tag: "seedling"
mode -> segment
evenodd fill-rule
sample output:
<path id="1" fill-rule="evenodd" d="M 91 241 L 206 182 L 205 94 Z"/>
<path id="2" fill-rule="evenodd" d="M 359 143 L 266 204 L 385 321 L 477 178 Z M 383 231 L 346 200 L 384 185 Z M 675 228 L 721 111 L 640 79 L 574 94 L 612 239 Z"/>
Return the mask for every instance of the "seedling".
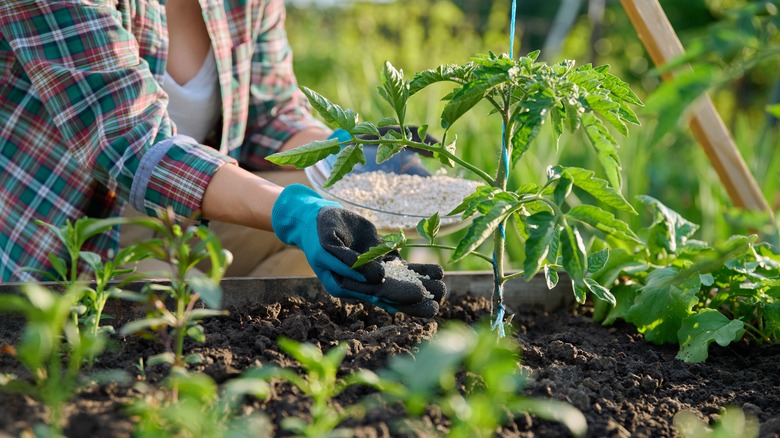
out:
<path id="1" fill-rule="evenodd" d="M 141 437 L 152 437 L 171 436 L 196 438 L 201 437 L 227 438 L 232 437 L 271 436 L 271 426 L 266 416 L 257 412 L 246 415 L 240 413 L 240 404 L 245 396 L 264 398 L 268 396 L 269 390 L 267 383 L 259 379 L 240 377 L 229 380 L 220 391 L 212 378 L 204 374 L 190 373 L 178 367 L 166 380 L 163 388 L 158 390 L 146 387 L 143 397 L 136 399 L 128 409 L 128 413 L 136 417 L 138 421 L 134 436 Z"/>
<path id="2" fill-rule="evenodd" d="M 347 345 L 343 343 L 324 354 L 319 348 L 311 344 L 301 343 L 283 337 L 278 340 L 279 347 L 299 362 L 306 374 L 302 376 L 290 369 L 271 366 L 248 371 L 245 376 L 264 380 L 277 379 L 289 382 L 297 387 L 306 395 L 312 399 L 311 422 L 307 423 L 304 419 L 293 417 L 284 418 L 281 424 L 284 429 L 299 436 L 310 437 L 348 437 L 352 436 L 349 430 L 336 427 L 348 418 L 362 416 L 363 408 L 358 404 L 339 410 L 333 406 L 332 399 L 351 386 L 365 383 L 360 375 L 352 375 L 339 380 L 337 373 L 347 351 Z"/>
<path id="3" fill-rule="evenodd" d="M 24 297 L 15 295 L 0 295 L 0 311 L 22 314 L 26 319 L 21 341 L 15 349 L 17 358 L 32 375 L 33 383 L 19 379 L 5 379 L 0 389 L 25 393 L 40 401 L 50 409 L 51 417 L 48 427 L 38 427 L 46 436 L 62 437 L 62 410 L 64 405 L 74 394 L 78 387 L 78 376 L 84 357 L 93 357 L 101 352 L 105 344 L 105 340 L 101 334 L 94 336 L 90 333 L 80 332 L 75 324 L 69 317 L 81 294 L 80 288 L 73 286 L 60 295 L 36 284 L 27 284 L 22 287 Z"/>
<path id="4" fill-rule="evenodd" d="M 386 369 L 380 370 L 374 386 L 382 391 L 381 395 L 390 401 L 399 401 L 404 405 L 412 418 L 420 416 L 429 406 L 438 406 L 452 423 L 447 437 L 493 437 L 498 428 L 509 420 L 508 415 L 524 412 L 546 419 L 560 422 L 567 426 L 574 436 L 584 436 L 586 431 L 586 421 L 582 413 L 571 405 L 555 400 L 532 398 L 521 395 L 526 379 L 519 366 L 519 348 L 515 341 L 509 338 L 496 338 L 486 325 L 475 330 L 461 323 L 450 323 L 437 334 L 436 338 L 422 346 L 414 357 L 393 357 Z M 406 426 L 418 431 L 420 435 L 435 436 L 441 434 L 432 430 L 425 430 L 423 425 L 407 420 Z M 364 376 L 364 382 L 372 381 Z"/>
<path id="5" fill-rule="evenodd" d="M 187 362 L 198 361 L 198 356 L 183 357 L 184 340 L 187 335 L 198 342 L 205 341 L 204 328 L 197 322 L 204 318 L 226 314 L 220 309 L 222 301 L 220 282 L 232 257 L 230 253 L 223 249 L 216 235 L 205 227 L 198 227 L 192 222 L 177 225 L 172 211 L 168 210 L 160 215 L 160 219 L 144 222 L 160 237 L 138 244 L 141 250 L 150 253 L 154 258 L 168 263 L 170 270 L 156 273 L 166 283 L 148 283 L 140 293 L 130 292 L 121 293 L 123 298 L 150 303 L 150 309 L 147 318 L 126 323 L 119 332 L 124 335 L 150 330 L 158 333 L 167 351 L 146 361 L 148 366 L 158 363 L 169 363 L 175 366 L 183 366 Z M 206 273 L 199 271 L 195 266 L 207 259 L 211 265 Z M 166 298 L 173 298 L 175 308 L 172 312 L 166 305 Z M 202 300 L 210 308 L 206 309 L 195 307 Z"/>
<path id="6" fill-rule="evenodd" d="M 498 323 L 503 321 L 502 286 L 507 280 L 521 276 L 529 280 L 543 268 L 550 286 L 557 283 L 559 270 L 566 270 L 571 277 L 577 301 L 584 302 L 588 292 L 605 301 L 615 303 L 612 293 L 588 276 L 594 264 L 604 263 L 603 253 L 595 260 L 589 258 L 578 227 L 584 225 L 639 241 L 627 225 L 601 206 L 635 214 L 634 208 L 620 195 L 621 178 L 618 145 L 606 124 L 624 135 L 628 134 L 627 124 L 640 124 L 630 106 L 643 104 L 624 82 L 609 73 L 609 67 L 575 66 L 573 60 L 551 65 L 537 61 L 538 51 L 517 59 L 506 55 L 478 55 L 464 65 L 445 65 L 415 74 L 411 81 L 404 78 L 404 72 L 385 62 L 378 93 L 393 109 L 393 115 L 376 122 L 359 122 L 356 111 L 342 108 L 310 89 L 303 89 L 312 105 L 330 126 L 348 131 L 353 138 L 343 141 L 335 139 L 319 141 L 268 157 L 274 163 L 305 168 L 332 154 L 337 154 L 330 176 L 323 185 L 327 188 L 346 175 L 358 163 L 365 163 L 363 145 L 378 144 L 377 162 L 384 162 L 408 146 L 428 151 L 445 166 L 463 168 L 485 183 L 447 215 L 461 214 L 463 219 L 474 218 L 468 229 L 453 251 L 450 261 L 455 262 L 470 254 L 491 261 L 494 274 L 493 301 Z M 592 170 L 559 166 L 549 167 L 544 183 L 508 187 L 508 175 L 527 150 L 549 118 L 556 142 L 565 129 L 573 132 L 582 127 L 600 161 L 606 180 L 597 177 Z M 504 125 L 504 134 L 494 150 L 501 152 L 494 175 L 458 157 L 456 141 L 450 130 L 459 119 L 482 101 L 487 102 Z M 455 89 L 444 97 L 447 102 L 441 115 L 442 141 L 434 145 L 413 141 L 406 127 L 407 104 L 410 98 L 432 84 L 442 82 L 455 83 Z M 508 223 L 525 239 L 525 258 L 522 272 L 504 274 L 505 234 Z M 358 259 L 358 266 L 393 250 L 409 245 L 401 232 L 385 238 L 386 244 L 373 248 Z M 445 247 L 435 242 L 440 222 L 438 213 L 418 223 L 417 230 L 430 246 Z M 582 204 L 569 208 L 566 201 L 574 187 L 589 194 L 599 205 Z M 477 251 L 490 238 L 493 246 L 492 257 Z M 399 125 L 399 130 L 380 135 L 379 126 Z M 429 130 L 426 124 L 419 127 L 420 138 Z M 378 141 L 360 137 L 367 134 L 378 136 Z"/>
<path id="7" fill-rule="evenodd" d="M 39 221 L 38 224 L 47 228 L 61 241 L 68 254 L 68 259 L 53 254 L 49 256 L 54 272 L 24 267 L 25 271 L 37 273 L 41 278 L 53 281 L 68 289 L 76 287 L 83 292 L 71 315 L 77 330 L 84 328 L 94 337 L 101 331 L 113 332 L 113 326 L 100 326 L 106 301 L 128 283 L 139 278 L 130 274 L 135 270 L 128 265 L 149 256 L 138 247 L 123 248 L 112 260 L 103 261 L 99 254 L 83 250 L 85 243 L 90 239 L 118 225 L 133 223 L 146 223 L 147 219 L 112 218 L 104 219 L 96 219 L 84 217 L 74 222 L 67 220 L 65 224 L 59 227 Z M 80 270 L 80 263 L 86 264 L 92 271 Z M 87 359 L 91 366 L 94 361 L 94 356 L 90 355 Z M 122 280 L 111 283 L 117 276 L 124 276 Z"/>

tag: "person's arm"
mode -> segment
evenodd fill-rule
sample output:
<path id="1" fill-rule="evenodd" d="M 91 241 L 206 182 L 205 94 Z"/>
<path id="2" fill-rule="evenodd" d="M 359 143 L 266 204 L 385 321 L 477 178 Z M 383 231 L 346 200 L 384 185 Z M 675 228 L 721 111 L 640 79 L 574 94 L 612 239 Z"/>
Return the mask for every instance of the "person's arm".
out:
<path id="1" fill-rule="evenodd" d="M 251 227 L 272 232 L 271 217 L 272 208 L 283 188 L 235 165 L 227 164 L 220 167 L 213 176 L 206 190 L 202 205 L 202 214 L 205 219 L 214 220 Z"/>
<path id="2" fill-rule="evenodd" d="M 150 70 L 150 64 L 138 55 L 146 40 L 139 40 L 122 26 L 122 18 L 116 8 L 105 3 L 5 0 L 0 3 L 0 33 L 11 48 L 23 72 L 17 80 L 29 80 L 32 98 L 40 100 L 50 123 L 55 126 L 62 141 L 56 144 L 34 144 L 35 134 L 22 146 L 64 155 L 65 148 L 95 180 L 138 209 L 153 215 L 160 208 L 172 207 L 179 217 L 188 217 L 200 209 L 205 190 L 214 172 L 230 159 L 186 136 L 172 136 L 172 124 L 166 113 L 166 97 Z M 150 7 L 143 18 L 152 30 L 164 24 L 157 10 Z"/>
<path id="3" fill-rule="evenodd" d="M 278 166 L 264 159 L 268 155 L 317 140 L 325 139 L 332 131 L 311 114 L 310 106 L 305 96 L 299 89 L 297 80 L 294 74 L 292 61 L 293 57 L 284 26 L 285 16 L 284 2 L 280 0 L 268 0 L 265 4 L 261 13 L 257 14 L 261 21 L 254 28 L 258 30 L 255 35 L 251 63 L 251 80 L 247 125 L 244 142 L 241 146 L 241 165 L 251 170 L 261 170 L 278 169 Z"/>

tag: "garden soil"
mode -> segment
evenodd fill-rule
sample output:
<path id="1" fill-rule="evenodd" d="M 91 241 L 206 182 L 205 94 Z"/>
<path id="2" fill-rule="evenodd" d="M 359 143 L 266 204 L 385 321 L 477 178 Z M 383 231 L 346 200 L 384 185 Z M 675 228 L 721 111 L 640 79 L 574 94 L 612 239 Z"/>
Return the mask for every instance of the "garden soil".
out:
<path id="1" fill-rule="evenodd" d="M 758 347 L 742 343 L 724 348 L 713 344 L 707 363 L 688 364 L 675 359 L 676 347 L 647 344 L 630 325 L 620 323 L 605 328 L 591 320 L 591 307 L 587 306 L 546 312 L 536 308 L 514 309 L 513 326 L 522 351 L 521 365 L 531 372 L 524 394 L 534 397 L 549 397 L 565 401 L 581 409 L 587 420 L 589 437 L 674 437 L 673 416 L 681 410 L 690 410 L 709 422 L 715 422 L 724 406 L 736 405 L 759 420 L 761 437 L 780 437 L 780 345 Z M 390 314 L 363 304 L 347 304 L 325 296 L 311 302 L 295 296 L 271 305 L 227 309 L 230 315 L 211 319 L 204 323 L 208 339 L 205 344 L 188 343 L 187 350 L 203 355 L 204 363 L 191 367 L 223 382 L 249 368 L 263 364 L 274 364 L 299 370 L 295 362 L 279 350 L 274 342 L 280 335 L 330 348 L 343 340 L 350 346 L 340 372 L 343 376 L 362 368 L 377 370 L 386 365 L 391 356 L 411 354 L 450 319 L 473 324 L 489 318 L 490 304 L 486 298 L 468 296 L 447 301 L 436 319 L 430 320 Z M 137 382 L 159 383 L 167 371 L 160 366 L 146 368 L 144 377 L 137 368 L 138 358 L 160 353 L 161 347 L 154 341 L 133 337 L 118 340 L 113 351 L 100 357 L 96 369 L 124 369 L 136 382 L 90 385 L 67 408 L 66 434 L 70 437 L 129 437 L 134 423 L 124 413 L 124 405 L 139 394 Z M 308 418 L 309 399 L 289 384 L 275 383 L 269 400 L 249 400 L 243 410 L 263 410 L 273 422 L 277 436 L 285 436 L 278 426 L 281 419 L 292 416 Z M 45 409 L 25 396 L 0 393 L 0 436 L 17 436 L 45 417 Z M 397 426 L 405 411 L 399 406 L 391 405 L 368 411 L 363 420 L 347 422 L 355 437 L 415 436 L 410 432 L 402 432 Z M 525 415 L 518 415 L 496 435 L 514 437 L 556 437 L 568 435 L 564 426 Z M 363 387 L 353 387 L 334 400 L 341 406 L 351 405 L 373 391 Z M 421 420 L 436 431 L 447 432 L 447 422 L 436 408 L 430 408 Z M 0 372 L 14 372 L 23 375 L 14 356 L 0 354 Z M 15 334 L 0 323 L 0 345 L 13 342 Z"/>

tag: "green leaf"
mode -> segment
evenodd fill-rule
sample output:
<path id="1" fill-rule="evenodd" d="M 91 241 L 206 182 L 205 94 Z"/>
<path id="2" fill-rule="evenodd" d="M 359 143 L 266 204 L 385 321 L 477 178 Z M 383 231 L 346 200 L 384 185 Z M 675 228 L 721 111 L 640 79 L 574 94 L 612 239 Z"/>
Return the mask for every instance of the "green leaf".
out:
<path id="1" fill-rule="evenodd" d="M 120 330 L 120 335 L 125 336 L 139 332 L 143 330 L 155 328 L 161 326 L 169 325 L 169 322 L 166 318 L 160 317 L 156 318 L 147 318 L 139 320 L 132 321 L 124 324 Z"/>
<path id="2" fill-rule="evenodd" d="M 393 117 L 387 117 L 380 119 L 377 124 L 378 127 L 397 126 L 399 123 L 397 119 Z"/>
<path id="3" fill-rule="evenodd" d="M 420 220 L 416 227 L 416 229 L 420 236 L 424 238 L 432 245 L 437 234 L 440 228 L 440 220 L 439 213 L 437 212 L 431 216 L 427 219 Z"/>
<path id="4" fill-rule="evenodd" d="M 597 94 L 590 94 L 585 97 L 585 100 L 590 108 L 601 116 L 605 120 L 618 130 L 622 135 L 627 136 L 628 134 L 628 130 L 624 122 L 620 119 L 619 114 L 620 105 L 609 98 L 609 97 Z"/>
<path id="5" fill-rule="evenodd" d="M 591 226 L 609 235 L 639 244 L 643 243 L 635 233 L 631 230 L 629 225 L 625 222 L 616 218 L 613 214 L 595 206 L 589 205 L 579 205 L 574 207 L 565 214 L 567 218 L 581 222 Z"/>
<path id="6" fill-rule="evenodd" d="M 447 81 L 461 82 L 466 80 L 473 67 L 469 64 L 462 66 L 461 65 L 443 65 L 434 69 L 422 71 L 415 74 L 410 84 L 409 93 L 410 96 L 415 94 L 430 85 L 438 82 Z"/>
<path id="7" fill-rule="evenodd" d="M 406 102 L 409 96 L 409 83 L 403 79 L 403 71 L 395 69 L 390 62 L 385 62 L 381 77 L 384 93 L 380 92 L 380 95 L 395 109 L 399 122 L 402 123 L 405 117 Z"/>
<path id="8" fill-rule="evenodd" d="M 780 104 L 775 104 L 771 105 L 768 105 L 765 107 L 766 111 L 773 115 L 776 118 L 780 118 Z"/>
<path id="9" fill-rule="evenodd" d="M 633 214 L 637 214 L 636 210 L 632 207 L 618 191 L 610 186 L 605 180 L 595 177 L 595 173 L 589 170 L 573 167 L 562 168 L 562 172 L 572 178 L 574 185 L 588 193 L 601 202 L 611 207 Z"/>
<path id="10" fill-rule="evenodd" d="M 622 185 L 621 166 L 617 152 L 618 144 L 601 121 L 592 112 L 584 112 L 580 117 L 587 136 L 597 153 L 600 162 L 604 170 L 611 185 L 616 188 L 620 188 Z"/>
<path id="11" fill-rule="evenodd" d="M 766 335 L 773 339 L 780 339 L 780 301 L 775 301 L 770 303 L 766 303 L 764 306 L 763 316 L 764 320 L 764 330 Z"/>
<path id="12" fill-rule="evenodd" d="M 328 188 L 338 181 L 351 171 L 356 164 L 365 164 L 366 162 L 364 154 L 361 145 L 351 144 L 342 149 L 340 153 L 339 153 L 333 166 L 330 175 L 323 185 L 324 188 Z"/>
<path id="13" fill-rule="evenodd" d="M 544 264 L 544 273 L 546 282 L 548 289 L 552 289 L 558 284 L 559 278 L 558 272 L 549 264 Z"/>
<path id="14" fill-rule="evenodd" d="M 384 243 L 370 248 L 364 253 L 359 255 L 356 262 L 352 266 L 353 269 L 361 266 L 375 259 L 391 252 L 404 246 L 406 242 L 406 238 L 402 230 L 397 233 L 390 234 L 382 237 L 383 242 Z"/>
<path id="15" fill-rule="evenodd" d="M 555 103 L 554 99 L 549 95 L 550 91 L 546 89 L 547 93 L 538 91 L 534 96 L 530 96 L 520 104 L 524 109 L 515 116 L 514 121 L 519 127 L 513 134 L 511 139 L 512 147 L 512 155 L 511 160 L 512 166 L 517 162 L 527 150 L 531 143 L 537 136 L 546 118 L 548 113 Z"/>
<path id="16" fill-rule="evenodd" d="M 653 271 L 648 275 L 646 284 L 640 291 L 629 311 L 627 321 L 635 325 L 638 331 L 643 334 L 648 341 L 659 344 L 666 343 L 678 343 L 677 335 L 683 320 L 693 313 L 692 308 L 699 301 L 696 295 L 697 290 L 692 288 L 683 289 L 671 283 L 678 273 L 677 269 L 669 268 L 661 268 Z"/>
<path id="17" fill-rule="evenodd" d="M 326 124 L 332 127 L 339 127 L 351 132 L 356 125 L 358 117 L 356 113 L 352 109 L 345 110 L 318 93 L 306 87 L 301 87 L 301 89 L 308 99 L 313 108 L 322 116 Z"/>
<path id="18" fill-rule="evenodd" d="M 599 299 L 608 303 L 613 306 L 617 305 L 616 304 L 616 299 L 614 295 L 610 292 L 611 291 L 598 283 L 598 282 L 591 278 L 584 278 L 584 282 L 587 286 L 590 291 Z"/>
<path id="19" fill-rule="evenodd" d="M 190 338 L 198 342 L 202 343 L 206 341 L 205 331 L 203 327 L 199 324 L 194 324 L 187 328 L 186 333 Z"/>
<path id="20" fill-rule="evenodd" d="M 572 278 L 575 283 L 579 284 L 584 278 L 587 271 L 587 257 L 583 241 L 576 227 L 565 225 L 560 234 L 560 247 L 562 258 L 562 265 Z"/>
<path id="21" fill-rule="evenodd" d="M 557 183 L 553 192 L 553 199 L 555 203 L 559 206 L 563 206 L 566 198 L 571 192 L 573 185 L 573 180 L 565 174 L 559 178 Z"/>
<path id="22" fill-rule="evenodd" d="M 528 237 L 525 244 L 524 276 L 526 280 L 530 280 L 535 276 L 544 260 L 549 252 L 550 246 L 557 228 L 557 219 L 555 215 L 546 211 L 542 211 L 529 216 L 525 221 L 525 225 L 528 230 Z"/>
<path id="23" fill-rule="evenodd" d="M 490 211 L 474 220 L 463 237 L 458 244 L 451 257 L 450 261 L 453 263 L 460 260 L 481 245 L 504 220 L 512 209 L 513 205 L 499 199 L 492 207 Z"/>
<path id="24" fill-rule="evenodd" d="M 187 277 L 187 282 L 194 292 L 196 292 L 207 306 L 213 309 L 217 309 L 221 308 L 222 300 L 222 290 L 219 283 L 212 281 L 212 279 L 202 274 L 198 273 L 196 275 L 195 271 L 189 271 Z"/>
<path id="25" fill-rule="evenodd" d="M 279 346 L 283 351 L 291 356 L 297 361 L 306 367 L 313 367 L 322 368 L 324 357 L 320 348 L 312 344 L 306 343 L 301 343 L 285 337 L 280 337 L 277 342 Z"/>
<path id="26" fill-rule="evenodd" d="M 333 138 L 327 140 L 317 141 L 278 153 L 267 156 L 266 159 L 271 162 L 278 165 L 292 165 L 299 169 L 311 166 L 327 156 L 337 153 L 341 150 L 338 139 Z"/>
<path id="27" fill-rule="evenodd" d="M 563 104 L 566 126 L 571 133 L 572 133 L 578 129 L 580 125 L 580 110 L 584 110 L 580 104 L 576 100 L 572 99 L 564 99 Z"/>
<path id="28" fill-rule="evenodd" d="M 441 116 L 441 125 L 444 129 L 448 129 L 458 119 L 478 103 L 496 86 L 508 80 L 508 74 L 504 73 L 471 81 L 453 93 L 450 99 L 445 106 Z"/>
<path id="29" fill-rule="evenodd" d="M 63 258 L 58 256 L 53 252 L 49 254 L 49 260 L 52 267 L 60 277 L 63 281 L 68 279 L 68 271 L 67 262 Z"/>
<path id="30" fill-rule="evenodd" d="M 609 258 L 609 249 L 607 248 L 588 255 L 588 273 L 595 273 L 602 269 L 606 264 Z"/>
<path id="31" fill-rule="evenodd" d="M 640 286 L 636 284 L 619 284 L 610 290 L 616 300 L 616 304 L 610 307 L 601 325 L 610 325 L 619 319 L 628 320 L 629 313 L 639 292 Z"/>
<path id="32" fill-rule="evenodd" d="M 676 357 L 686 362 L 704 362 L 708 356 L 708 348 L 711 343 L 715 342 L 724 347 L 735 341 L 741 339 L 745 332 L 744 323 L 739 320 L 731 320 L 720 312 L 710 308 L 704 308 L 683 320 L 678 335 L 680 349 Z"/>
<path id="33" fill-rule="evenodd" d="M 644 105 L 637 95 L 631 90 L 627 83 L 610 73 L 608 73 L 609 67 L 608 65 L 603 65 L 593 69 L 603 75 L 600 83 L 601 87 L 608 89 L 611 95 L 619 99 L 628 103 L 640 106 Z"/>
<path id="34" fill-rule="evenodd" d="M 352 129 L 351 134 L 356 135 L 371 135 L 379 137 L 382 136 L 377 126 L 370 122 L 362 122 L 357 125 Z"/>
<path id="35" fill-rule="evenodd" d="M 390 144 L 384 143 L 379 146 L 377 150 L 376 161 L 378 163 L 382 163 L 388 160 L 401 151 L 405 148 L 404 144 L 398 143 L 394 143 Z"/>
<path id="36" fill-rule="evenodd" d="M 684 245 L 699 227 L 695 224 L 686 220 L 676 212 L 654 198 L 646 195 L 638 195 L 637 199 L 654 210 L 654 220 L 651 226 L 652 234 L 648 241 L 652 240 L 663 248 L 672 253 L 676 253 L 678 248 Z"/>

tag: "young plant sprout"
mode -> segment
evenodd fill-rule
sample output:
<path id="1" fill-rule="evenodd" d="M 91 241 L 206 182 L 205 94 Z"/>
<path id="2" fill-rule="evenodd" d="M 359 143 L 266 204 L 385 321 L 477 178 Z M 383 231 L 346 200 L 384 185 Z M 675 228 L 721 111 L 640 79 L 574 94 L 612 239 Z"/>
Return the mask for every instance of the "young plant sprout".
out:
<path id="1" fill-rule="evenodd" d="M 551 65 L 537 61 L 538 51 L 516 59 L 507 54 L 478 55 L 463 65 L 444 65 L 415 74 L 411 81 L 388 62 L 384 65 L 378 94 L 392 107 L 393 115 L 375 123 L 360 120 L 356 111 L 343 108 L 310 89 L 303 89 L 313 106 L 331 127 L 344 129 L 352 135 L 352 139 L 320 141 L 270 156 L 271 162 L 302 168 L 313 165 L 329 155 L 337 154 L 330 176 L 322 186 L 327 189 L 346 176 L 357 163 L 365 163 L 363 145 L 379 145 L 375 161 L 384 162 L 407 147 L 428 151 L 445 166 L 462 168 L 483 182 L 446 215 L 460 214 L 463 219 L 473 219 L 464 236 L 452 250 L 451 263 L 473 254 L 491 262 L 494 274 L 493 308 L 499 330 L 503 334 L 502 284 L 515 277 L 531 278 L 543 269 L 550 286 L 557 284 L 559 270 L 565 270 L 571 278 L 576 300 L 583 303 L 588 292 L 612 304 L 616 301 L 609 290 L 588 276 L 606 262 L 603 252 L 589 258 L 579 228 L 584 225 L 631 240 L 640 241 L 626 224 L 605 208 L 637 214 L 621 194 L 621 168 L 617 150 L 619 145 L 607 127 L 611 126 L 624 135 L 628 134 L 627 123 L 639 125 L 630 105 L 643 105 L 626 83 L 609 73 L 609 67 L 576 66 L 572 60 Z M 510 188 L 506 177 L 521 159 L 548 119 L 556 139 L 566 130 L 573 132 L 582 127 L 599 160 L 606 179 L 598 178 L 594 171 L 574 167 L 550 166 L 545 181 Z M 450 131 L 454 124 L 481 101 L 489 103 L 504 126 L 503 135 L 495 149 L 501 151 L 496 173 L 492 175 L 458 156 L 455 137 Z M 433 145 L 413 140 L 406 121 L 407 105 L 410 98 L 429 86 L 441 82 L 453 83 L 456 87 L 444 97 L 447 102 L 441 115 L 442 141 Z M 513 226 L 525 240 L 525 258 L 522 271 L 510 274 L 504 273 L 505 229 Z M 371 249 L 357 260 L 356 266 L 408 245 L 403 231 L 385 237 L 385 244 Z M 430 246 L 448 248 L 435 243 L 441 220 L 438 213 L 418 223 L 417 230 Z M 597 204 L 569 206 L 567 200 L 575 187 L 589 194 Z M 492 241 L 492 256 L 480 253 L 479 248 L 487 241 Z M 380 135 L 379 127 L 397 125 L 399 129 Z M 419 125 L 418 134 L 422 139 L 428 131 L 428 125 Z"/>

